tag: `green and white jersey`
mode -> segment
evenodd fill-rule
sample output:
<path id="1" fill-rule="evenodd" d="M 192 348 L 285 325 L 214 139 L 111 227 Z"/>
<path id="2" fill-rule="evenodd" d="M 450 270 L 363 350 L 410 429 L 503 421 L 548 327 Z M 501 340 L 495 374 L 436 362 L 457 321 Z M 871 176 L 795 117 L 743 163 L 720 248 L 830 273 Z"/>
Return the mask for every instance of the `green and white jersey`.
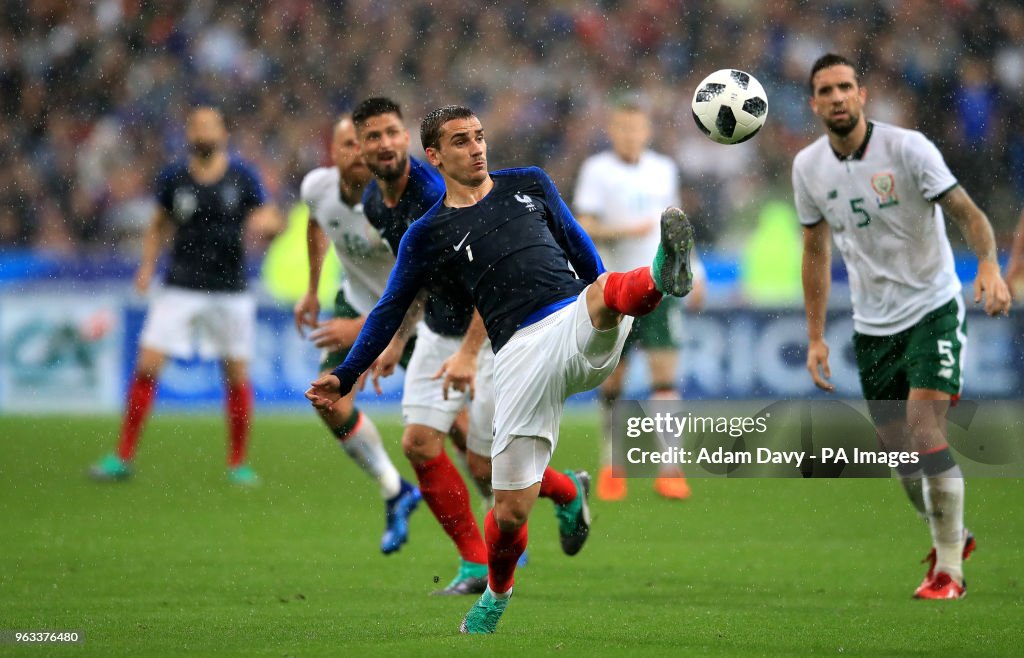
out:
<path id="1" fill-rule="evenodd" d="M 626 228 L 654 221 L 654 228 L 644 236 L 619 240 L 611 244 L 598 244 L 598 250 L 608 271 L 627 271 L 650 263 L 656 253 L 660 238 L 658 222 L 666 207 L 679 205 L 679 175 L 677 166 L 671 158 L 651 151 L 645 151 L 636 164 L 627 163 L 610 150 L 589 157 L 582 165 L 573 197 L 574 210 L 580 214 L 591 215 L 604 225 L 613 228 Z"/>
<path id="2" fill-rule="evenodd" d="M 341 198 L 340 173 L 336 167 L 322 167 L 309 172 L 302 181 L 300 191 L 302 201 L 308 205 L 311 215 L 330 238 L 344 270 L 344 276 L 341 287 L 347 300 L 359 313 L 366 315 L 371 311 L 383 293 L 389 274 L 395 263 L 395 257 L 386 243 L 365 217 L 361 203 L 350 206 Z"/>
<path id="3" fill-rule="evenodd" d="M 869 122 L 865 142 L 857 152 L 845 158 L 834 153 L 825 135 L 798 153 L 794 161 L 792 176 L 795 202 L 800 222 L 807 227 L 826 219 L 848 270 L 856 332 L 883 337 L 903 331 L 959 294 L 962 286 L 956 274 L 942 211 L 937 201 L 958 184 L 935 145 L 919 132 L 877 122 Z"/>

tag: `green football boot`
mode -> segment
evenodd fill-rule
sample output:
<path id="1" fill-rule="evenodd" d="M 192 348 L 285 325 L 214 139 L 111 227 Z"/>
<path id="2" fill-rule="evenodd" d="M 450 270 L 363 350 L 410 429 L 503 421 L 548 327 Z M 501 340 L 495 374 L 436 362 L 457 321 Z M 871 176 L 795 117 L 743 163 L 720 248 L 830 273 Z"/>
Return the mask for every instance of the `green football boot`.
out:
<path id="1" fill-rule="evenodd" d="M 665 294 L 677 297 L 684 297 L 691 291 L 693 283 L 693 273 L 690 263 L 690 254 L 694 247 L 694 231 L 684 212 L 678 208 L 669 207 L 663 212 L 661 218 L 661 241 L 651 269 L 652 278 L 658 290 Z"/>
<path id="2" fill-rule="evenodd" d="M 112 453 L 105 456 L 90 467 L 89 474 L 92 479 L 99 481 L 105 481 L 110 482 L 127 480 L 133 473 L 130 463 L 123 460 L 115 454 Z"/>
<path id="3" fill-rule="evenodd" d="M 253 487 L 260 484 L 260 479 L 253 469 L 248 464 L 243 464 L 228 469 L 228 479 L 233 484 L 245 487 Z"/>
<path id="4" fill-rule="evenodd" d="M 572 556 L 579 552 L 588 538 L 590 526 L 590 515 L 588 502 L 590 483 L 590 475 L 585 471 L 568 471 L 564 472 L 576 483 L 577 495 L 575 499 L 563 505 L 556 505 L 555 513 L 558 520 L 561 547 L 565 554 Z"/>
<path id="5" fill-rule="evenodd" d="M 506 608 L 511 597 L 511 590 L 508 596 L 503 598 L 496 598 L 488 587 L 465 616 L 460 625 L 460 634 L 493 634 L 500 619 Z"/>
<path id="6" fill-rule="evenodd" d="M 451 596 L 477 594 L 484 592 L 487 587 L 487 565 L 461 560 L 459 571 L 453 580 L 443 589 L 432 592 L 433 596 Z"/>

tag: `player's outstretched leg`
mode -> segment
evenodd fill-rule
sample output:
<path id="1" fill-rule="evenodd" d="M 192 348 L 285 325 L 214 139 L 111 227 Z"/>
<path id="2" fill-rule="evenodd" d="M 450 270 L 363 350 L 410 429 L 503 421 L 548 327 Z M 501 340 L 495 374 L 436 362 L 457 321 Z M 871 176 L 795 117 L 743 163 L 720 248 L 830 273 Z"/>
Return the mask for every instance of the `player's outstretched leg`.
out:
<path id="1" fill-rule="evenodd" d="M 612 272 L 601 275 L 588 291 L 588 307 L 594 329 L 605 330 L 617 325 L 622 314 L 640 318 L 656 309 L 665 294 L 680 297 L 687 295 L 692 288 L 693 274 L 690 264 L 690 255 L 694 245 L 693 229 L 686 216 L 680 209 L 670 207 L 663 212 L 661 220 L 661 240 L 652 266 L 638 268 L 628 272 Z"/>
<path id="2" fill-rule="evenodd" d="M 690 255 L 694 245 L 694 236 L 693 229 L 684 212 L 678 208 L 670 207 L 663 212 L 661 218 L 661 241 L 651 269 L 655 285 L 662 293 L 678 297 L 684 297 L 691 291 L 693 282 L 693 274 L 690 263 Z"/>

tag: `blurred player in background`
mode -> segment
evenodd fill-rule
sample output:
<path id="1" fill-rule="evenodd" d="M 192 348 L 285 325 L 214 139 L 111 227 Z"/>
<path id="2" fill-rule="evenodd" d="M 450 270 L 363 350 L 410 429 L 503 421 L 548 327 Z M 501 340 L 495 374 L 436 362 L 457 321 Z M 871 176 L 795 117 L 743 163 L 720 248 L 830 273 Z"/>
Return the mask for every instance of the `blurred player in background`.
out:
<path id="1" fill-rule="evenodd" d="M 348 392 L 387 344 L 424 281 L 451 281 L 474 300 L 495 351 L 495 413 L 491 471 L 496 503 L 485 519 L 489 582 L 486 590 L 466 615 L 460 628 L 463 633 L 493 633 L 510 599 L 516 562 L 527 546 L 527 518 L 542 490 L 552 484 L 548 477 L 565 398 L 596 386 L 615 369 L 634 316 L 645 315 L 656 307 L 665 293 L 683 297 L 693 285 L 688 256 L 693 244 L 692 229 L 681 211 L 668 208 L 662 218 L 662 243 L 652 264 L 626 273 L 606 273 L 592 242 L 575 220 L 548 175 L 537 167 L 488 173 L 483 125 L 469 108 L 448 105 L 432 112 L 422 121 L 421 137 L 427 156 L 445 178 L 446 195 L 409 228 L 401 242 L 396 265 L 380 303 L 372 311 L 344 364 L 314 382 L 306 395 L 316 407 L 329 406 Z M 571 472 L 565 476 L 574 491 L 559 492 L 556 499 L 563 550 L 571 555 L 579 551 L 590 530 L 585 478 Z"/>
<path id="2" fill-rule="evenodd" d="M 470 472 L 480 470 L 473 456 L 480 441 L 489 447 L 493 399 L 484 377 L 477 382 L 468 430 L 456 424 L 469 399 L 469 391 L 445 392 L 435 375 L 446 367 L 461 373 L 464 367 L 475 368 L 478 356 L 484 361 L 491 361 L 482 331 L 462 344 L 473 314 L 472 301 L 451 293 L 451 286 L 435 281 L 427 290 L 423 320 L 416 327 L 416 344 L 406 370 L 402 406 L 405 428 L 402 439 L 403 450 L 416 473 L 422 497 L 457 548 L 461 560 L 459 570 L 451 582 L 436 594 L 456 595 L 481 593 L 486 586 L 486 548 L 470 504 L 469 492 L 462 477 L 444 449 L 444 436 L 449 433 L 468 449 Z M 408 155 L 410 139 L 398 104 L 388 98 L 377 97 L 364 100 L 354 109 L 353 118 L 362 155 L 373 176 L 363 197 L 365 216 L 395 251 L 408 227 L 440 199 L 445 190 L 443 180 L 433 168 Z M 398 333 L 375 367 L 374 377 L 390 375 L 404 350 L 406 337 Z M 489 478 L 477 479 L 483 494 L 490 495 Z M 461 363 L 446 363 L 454 355 Z"/>
<path id="3" fill-rule="evenodd" d="M 1007 268 L 1006 280 L 1015 298 L 1020 299 L 1024 298 L 1024 211 L 1022 211 L 1016 228 L 1010 257 Z"/>
<path id="4" fill-rule="evenodd" d="M 680 205 L 678 168 L 672 159 L 650 150 L 651 124 L 648 114 L 636 104 L 622 104 L 612 110 L 607 132 L 612 148 L 589 158 L 582 164 L 574 195 L 574 205 L 578 220 L 596 244 L 606 266 L 613 271 L 626 271 L 650 262 L 660 244 L 659 217 L 664 208 Z M 626 479 L 612 471 L 612 414 L 614 403 L 621 394 L 630 348 L 636 345 L 646 353 L 650 374 L 652 400 L 681 400 L 676 376 L 681 338 L 680 334 L 681 312 L 676 298 L 668 297 L 649 314 L 635 320 L 618 366 L 599 388 L 603 433 L 601 466 L 596 493 L 601 500 L 622 500 L 627 492 Z M 655 482 L 656 493 L 668 499 L 686 499 L 690 494 L 690 489 L 680 469 L 674 466 L 663 469 Z M 694 253 L 694 287 L 687 299 L 689 309 L 697 310 L 702 306 L 707 283 L 701 265 Z"/>
<path id="5" fill-rule="evenodd" d="M 962 356 L 966 341 L 965 308 L 944 221 L 946 214 L 956 223 L 979 260 L 974 297 L 990 316 L 1009 312 L 1010 296 L 999 269 L 993 232 L 987 218 L 953 177 L 937 147 L 920 133 L 865 119 L 866 92 L 852 63 L 840 55 L 828 54 L 815 61 L 810 74 L 811 109 L 823 122 L 826 134 L 795 156 L 792 174 L 795 202 L 804 232 L 803 279 L 809 343 L 806 365 L 817 387 L 831 392 L 828 346 L 824 337 L 831 276 L 830 236 L 835 240 L 849 271 L 855 330 L 853 340 L 863 392 L 871 410 L 884 449 L 919 451 L 921 461 L 897 469 L 913 504 L 929 522 L 933 543 L 929 571 L 913 596 L 926 599 L 959 599 L 967 591 L 961 563 L 976 545 L 963 523 L 964 480 L 946 441 L 946 410 L 962 388 Z M 871 401 L 909 401 L 907 405 L 875 404 Z"/>
<path id="6" fill-rule="evenodd" d="M 187 160 L 168 166 L 156 180 L 157 208 L 144 239 L 142 259 L 134 284 L 140 295 L 148 292 L 162 247 L 173 237 L 170 262 L 163 287 L 152 296 L 140 340 L 140 348 L 128 392 L 117 450 L 91 467 L 90 474 L 98 480 L 123 480 L 130 476 L 141 430 L 152 406 L 159 376 L 168 356 L 191 359 L 197 347 L 201 356 L 220 359 L 224 375 L 229 442 L 227 462 L 230 481 L 243 485 L 257 484 L 258 478 L 246 461 L 253 401 L 248 368 L 253 348 L 256 306 L 253 298 L 245 289 L 243 236 L 247 228 L 262 237 L 271 237 L 283 229 L 283 221 L 276 207 L 270 203 L 258 174 L 245 162 L 228 154 L 228 134 L 221 112 L 211 107 L 200 107 L 190 112 L 185 129 L 190 152 Z"/>
<path id="7" fill-rule="evenodd" d="M 379 299 L 395 260 L 390 248 L 367 221 L 362 209 L 362 195 L 372 176 L 362 157 L 351 117 L 345 114 L 335 123 L 332 134 L 331 151 L 333 166 L 317 168 L 306 175 L 301 183 L 301 199 L 310 209 L 307 231 L 307 244 L 309 260 L 309 288 L 294 308 L 296 328 L 302 336 L 305 328 L 313 328 L 309 338 L 324 351 L 319 370 L 327 373 L 343 361 L 366 316 Z M 407 520 L 421 499 L 419 490 L 401 478 L 383 446 L 381 436 L 373 421 L 355 406 L 354 391 L 329 408 L 317 409 L 317 413 L 345 451 L 359 467 L 378 483 L 385 503 L 386 525 L 379 547 L 385 555 L 398 550 L 408 538 Z M 319 322 L 320 307 L 317 295 L 324 258 L 331 242 L 343 266 L 344 277 L 334 303 L 334 318 Z"/>

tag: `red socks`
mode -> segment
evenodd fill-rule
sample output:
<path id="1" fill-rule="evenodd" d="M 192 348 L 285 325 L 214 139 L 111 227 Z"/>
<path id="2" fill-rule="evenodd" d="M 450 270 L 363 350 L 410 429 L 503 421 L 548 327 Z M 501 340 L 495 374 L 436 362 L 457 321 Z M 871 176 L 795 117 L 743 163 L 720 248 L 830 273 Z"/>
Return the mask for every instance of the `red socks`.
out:
<path id="1" fill-rule="evenodd" d="M 234 467 L 239 466 L 245 462 L 250 430 L 250 421 L 253 403 L 253 394 L 249 381 L 234 385 L 228 385 L 227 389 L 226 408 L 229 436 L 228 467 Z"/>
<path id="2" fill-rule="evenodd" d="M 435 517 L 455 544 L 462 559 L 475 563 L 487 563 L 487 551 L 472 512 L 468 490 L 460 474 L 444 451 L 437 457 L 421 464 L 413 464 L 419 483 L 421 493 Z"/>
<path id="3" fill-rule="evenodd" d="M 636 317 L 645 315 L 653 311 L 659 304 L 663 296 L 661 292 L 657 290 L 650 272 L 650 268 L 645 266 L 628 272 L 611 272 L 605 281 L 604 288 L 604 302 L 610 309 L 619 313 Z"/>
<path id="4" fill-rule="evenodd" d="M 519 558 L 526 549 L 528 536 L 527 527 L 525 523 L 516 530 L 510 533 L 503 533 L 494 519 L 494 512 L 492 508 L 487 514 L 484 521 L 488 560 L 488 583 L 492 592 L 499 593 L 507 592 L 512 586 L 514 581 L 514 574 Z"/>
<path id="5" fill-rule="evenodd" d="M 130 383 L 117 452 L 119 457 L 125 461 L 133 460 L 143 425 L 148 416 L 155 398 L 157 383 L 156 379 L 145 376 L 135 375 Z M 227 389 L 226 409 L 229 435 L 228 466 L 234 467 L 244 463 L 248 443 L 253 401 L 251 385 L 246 382 L 233 386 L 229 385 Z"/>
<path id="6" fill-rule="evenodd" d="M 551 499 L 553 503 L 560 505 L 567 504 L 576 498 L 578 494 L 575 482 L 566 474 L 556 471 L 550 467 L 547 467 L 543 475 L 540 488 L 539 497 L 547 498 Z"/>
<path id="7" fill-rule="evenodd" d="M 134 375 L 129 385 L 117 452 L 119 457 L 125 461 L 131 461 L 134 457 L 142 427 L 151 409 L 155 396 L 157 385 L 156 379 L 146 376 Z"/>

